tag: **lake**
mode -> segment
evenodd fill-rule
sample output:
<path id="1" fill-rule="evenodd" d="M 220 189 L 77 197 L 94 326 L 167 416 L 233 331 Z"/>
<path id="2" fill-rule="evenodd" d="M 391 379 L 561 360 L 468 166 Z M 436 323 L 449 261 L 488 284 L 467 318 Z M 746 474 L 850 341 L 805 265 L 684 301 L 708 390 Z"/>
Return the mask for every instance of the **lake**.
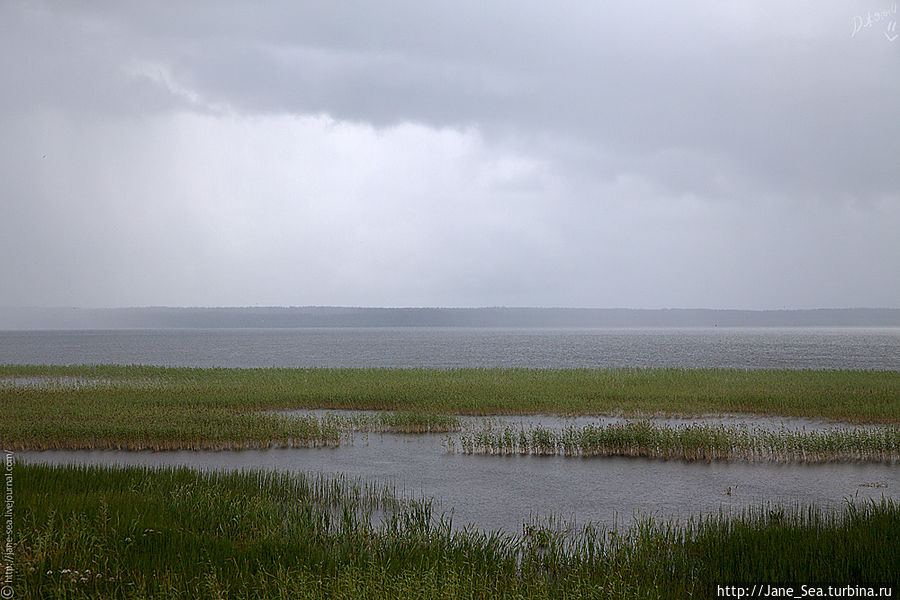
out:
<path id="1" fill-rule="evenodd" d="M 194 367 L 429 367 L 434 368 L 479 367 L 577 368 L 654 367 L 765 369 L 865 369 L 900 370 L 900 328 L 701 328 L 679 329 L 498 329 L 464 328 L 326 328 L 318 329 L 214 329 L 19 331 L 0 331 L 0 364 L 139 364 Z"/>

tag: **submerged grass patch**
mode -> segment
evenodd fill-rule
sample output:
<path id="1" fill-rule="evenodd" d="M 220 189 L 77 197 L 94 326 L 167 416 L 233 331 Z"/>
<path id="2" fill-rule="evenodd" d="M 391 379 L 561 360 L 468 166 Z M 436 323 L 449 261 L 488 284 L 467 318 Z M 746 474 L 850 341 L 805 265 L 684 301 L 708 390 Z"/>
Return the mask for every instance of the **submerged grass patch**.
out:
<path id="1" fill-rule="evenodd" d="M 447 521 L 432 513 L 430 501 L 398 498 L 391 489 L 360 481 L 280 473 L 203 473 L 187 469 L 54 466 L 24 466 L 17 463 L 12 470 L 16 488 L 14 548 L 17 596 L 25 598 L 352 598 L 559 598 L 710 597 L 714 583 L 798 581 L 856 584 L 894 582 L 900 558 L 900 507 L 889 500 L 862 505 L 849 504 L 838 514 L 809 508 L 759 507 L 736 516 L 718 515 L 678 523 L 641 519 L 630 528 L 618 530 L 589 525 L 567 533 L 546 522 L 529 522 L 517 536 L 452 529 Z"/>
<path id="2" fill-rule="evenodd" d="M 690 460 L 734 460 L 813 463 L 839 461 L 854 461 L 894 463 L 900 461 L 900 428 L 857 429 L 838 428 L 821 431 L 802 431 L 783 428 L 775 430 L 717 425 L 696 424 L 681 426 L 657 425 L 644 421 L 617 424 L 576 426 L 572 425 L 558 429 L 537 426 L 523 427 L 485 425 L 482 429 L 464 433 L 448 440 L 447 449 L 467 454 L 518 455 L 556 455 L 573 457 L 622 456 Z"/>
<path id="3" fill-rule="evenodd" d="M 335 435 L 321 423 L 299 423 L 259 411 L 320 408 L 391 411 L 393 415 L 371 427 L 403 432 L 453 430 L 452 414 L 672 414 L 745 413 L 807 417 L 864 422 L 900 423 L 900 371 L 773 371 L 642 369 L 589 370 L 484 369 L 200 369 L 135 366 L 6 366 L 0 366 L 0 441 L 8 448 L 233 448 L 332 443 Z"/>

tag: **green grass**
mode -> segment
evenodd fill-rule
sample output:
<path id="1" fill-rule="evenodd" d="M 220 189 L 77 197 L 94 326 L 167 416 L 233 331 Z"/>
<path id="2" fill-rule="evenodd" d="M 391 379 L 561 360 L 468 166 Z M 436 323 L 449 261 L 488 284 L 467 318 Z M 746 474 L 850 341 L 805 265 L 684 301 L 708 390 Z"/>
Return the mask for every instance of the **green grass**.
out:
<path id="1" fill-rule="evenodd" d="M 573 457 L 624 456 L 695 461 L 730 460 L 816 463 L 838 461 L 882 462 L 893 463 L 900 460 L 900 428 L 862 429 L 835 428 L 821 431 L 801 431 L 784 428 L 774 430 L 716 425 L 695 424 L 677 427 L 657 425 L 644 421 L 605 425 L 568 426 L 563 428 L 498 426 L 488 423 L 482 429 L 463 433 L 447 442 L 448 449 L 466 454 L 519 455 L 557 455 Z"/>
<path id="2" fill-rule="evenodd" d="M 252 472 L 202 473 L 183 468 L 173 469 L 16 465 L 12 472 L 15 485 L 15 587 L 19 598 L 563 598 L 710 597 L 715 583 L 764 582 L 896 583 L 900 558 L 900 506 L 890 501 L 848 506 L 840 513 L 766 506 L 732 517 L 717 515 L 678 523 L 643 519 L 620 531 L 589 525 L 565 536 L 548 522 L 527 524 L 519 536 L 453 530 L 447 521 L 432 514 L 429 500 L 405 500 L 376 484 L 293 474 Z"/>
<path id="3" fill-rule="evenodd" d="M 333 432 L 321 430 L 321 421 L 304 423 L 259 413 L 264 410 L 318 408 L 378 410 L 393 411 L 394 424 L 382 423 L 383 430 L 406 431 L 451 430 L 454 426 L 447 414 L 623 414 L 628 415 L 740 413 L 810 417 L 861 422 L 900 423 L 900 371 L 768 371 L 644 369 L 595 370 L 459 369 L 176 369 L 139 366 L 0 366 L 0 397 L 0 441 L 7 448 L 159 448 L 234 448 L 331 443 Z M 21 385 L 22 378 L 37 378 L 37 385 Z"/>

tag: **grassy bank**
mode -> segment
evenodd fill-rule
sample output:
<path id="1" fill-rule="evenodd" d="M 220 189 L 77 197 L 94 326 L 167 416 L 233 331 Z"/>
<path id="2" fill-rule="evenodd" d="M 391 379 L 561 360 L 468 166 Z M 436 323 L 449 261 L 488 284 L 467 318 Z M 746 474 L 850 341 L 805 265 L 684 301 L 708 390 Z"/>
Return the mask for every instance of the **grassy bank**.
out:
<path id="1" fill-rule="evenodd" d="M 518 455 L 554 455 L 574 457 L 609 456 L 624 456 L 695 461 L 730 460 L 813 463 L 839 461 L 883 462 L 890 463 L 900 461 L 900 428 L 888 428 L 873 430 L 845 429 L 838 428 L 824 431 L 770 430 L 698 424 L 677 427 L 655 425 L 648 422 L 633 422 L 621 424 L 572 426 L 557 429 L 537 426 L 521 427 L 488 425 L 479 430 L 462 433 L 448 442 L 448 449 L 466 454 Z"/>
<path id="2" fill-rule="evenodd" d="M 589 526 L 565 538 L 552 528 L 531 523 L 516 537 L 470 531 L 456 532 L 430 512 L 429 502 L 398 499 L 390 489 L 359 482 L 274 473 L 201 473 L 185 469 L 34 466 L 15 465 L 15 583 L 18 598 L 67 598 L 561 598 L 708 597 L 716 583 L 800 581 L 858 585 L 896 581 L 895 566 L 900 563 L 900 506 L 888 502 L 848 507 L 840 514 L 770 507 L 749 511 L 736 518 L 717 516 L 678 524 L 644 520 L 620 532 Z"/>
<path id="3" fill-rule="evenodd" d="M 671 414 L 742 413 L 810 417 L 861 422 L 900 423 L 900 372 L 872 371 L 759 371 L 654 369 L 585 370 L 461 369 L 455 370 L 387 369 L 174 369 L 138 366 L 52 367 L 0 365 L 0 442 L 10 448 L 231 448 L 312 444 L 331 435 L 307 424 L 258 413 L 262 410 L 316 408 L 388 410 L 397 413 L 395 425 L 383 423 L 383 430 L 427 430 L 432 427 L 452 429 L 443 414 Z"/>

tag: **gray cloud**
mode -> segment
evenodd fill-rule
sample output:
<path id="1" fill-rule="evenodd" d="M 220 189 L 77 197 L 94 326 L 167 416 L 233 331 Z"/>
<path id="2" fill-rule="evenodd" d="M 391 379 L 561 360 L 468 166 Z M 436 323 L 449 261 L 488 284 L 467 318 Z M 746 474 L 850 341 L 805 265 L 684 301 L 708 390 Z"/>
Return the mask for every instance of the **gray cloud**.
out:
<path id="1" fill-rule="evenodd" d="M 896 115 L 900 46 L 872 27 L 851 37 L 850 18 L 890 2 L 766 2 L 743 5 L 709 2 L 423 3 L 378 4 L 274 3 L 261 7 L 215 1 L 174 8 L 164 4 L 9 3 L 0 8 L 0 69 L 13 92 L 0 99 L 0 120 L 10 140 L 0 172 L 8 219 L 0 226 L 5 252 L 18 257 L 3 273 L 19 285 L 0 299 L 3 304 L 492 304 L 793 307 L 831 305 L 900 305 L 900 246 L 894 231 L 900 223 L 900 120 Z"/>

